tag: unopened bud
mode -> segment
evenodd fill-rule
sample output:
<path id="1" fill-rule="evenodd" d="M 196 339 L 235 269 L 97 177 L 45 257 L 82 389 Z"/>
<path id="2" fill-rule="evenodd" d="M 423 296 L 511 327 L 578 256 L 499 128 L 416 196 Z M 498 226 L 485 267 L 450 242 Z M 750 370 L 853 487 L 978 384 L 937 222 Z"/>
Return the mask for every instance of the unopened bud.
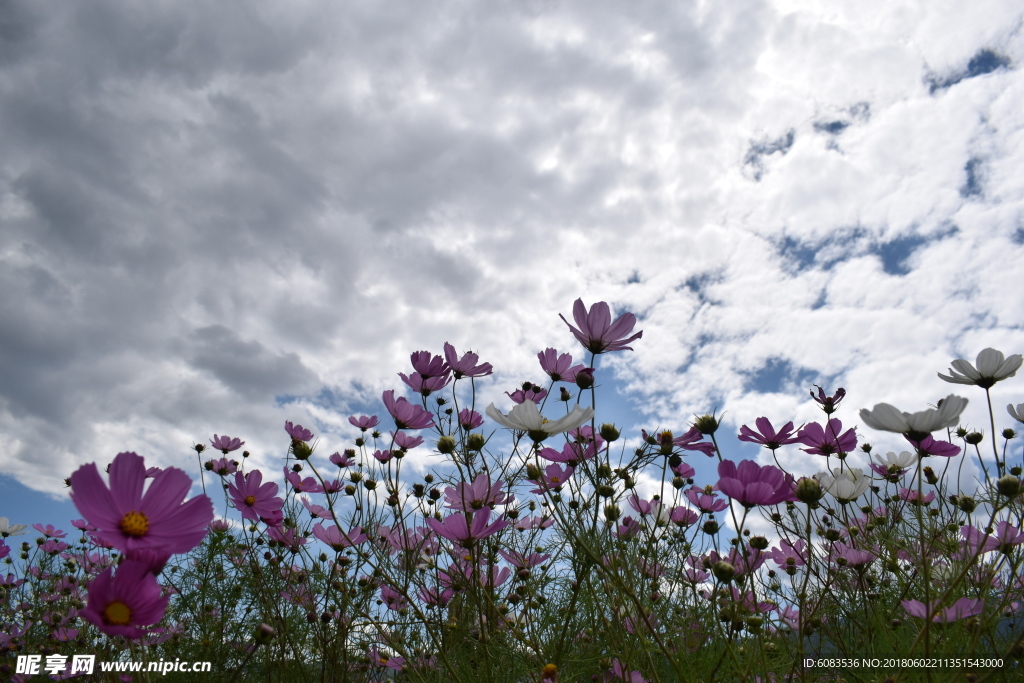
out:
<path id="1" fill-rule="evenodd" d="M 698 417 L 694 424 L 695 427 L 704 435 L 710 435 L 716 432 L 720 424 L 719 422 L 713 414 L 705 414 L 705 415 Z"/>
<path id="2" fill-rule="evenodd" d="M 613 522 L 617 520 L 621 514 L 621 510 L 618 506 L 614 505 L 607 505 L 604 509 L 604 513 L 607 520 Z"/>
<path id="3" fill-rule="evenodd" d="M 674 488 L 678 490 L 682 488 L 686 484 L 685 480 L 681 477 L 676 476 L 672 479 L 671 483 Z"/>
<path id="4" fill-rule="evenodd" d="M 607 478 L 611 477 L 612 473 L 610 466 L 606 464 L 600 464 L 597 469 L 597 476 L 600 478 Z"/>
<path id="5" fill-rule="evenodd" d="M 797 482 L 796 493 L 798 500 L 807 504 L 817 503 L 823 497 L 824 493 L 820 484 L 817 480 L 807 477 L 803 477 Z"/>
<path id="6" fill-rule="evenodd" d="M 450 454 L 455 450 L 456 444 L 455 439 L 450 436 L 442 436 L 437 443 L 437 450 L 443 454 Z"/>
<path id="7" fill-rule="evenodd" d="M 575 382 L 580 389 L 589 389 L 594 386 L 595 382 L 594 373 L 593 374 L 594 368 L 586 368 L 576 373 Z"/>
<path id="8" fill-rule="evenodd" d="M 721 582 L 726 583 L 730 582 L 735 577 L 735 569 L 732 565 L 725 561 L 716 561 L 712 566 L 712 572 Z"/>
<path id="9" fill-rule="evenodd" d="M 971 432 L 966 435 L 965 440 L 968 444 L 972 445 L 976 445 L 982 442 L 983 438 L 983 434 L 979 432 Z"/>
<path id="10" fill-rule="evenodd" d="M 599 485 L 596 490 L 598 495 L 605 498 L 611 497 L 615 492 L 613 487 L 608 485 Z"/>
<path id="11" fill-rule="evenodd" d="M 542 477 L 542 473 L 539 467 L 532 463 L 528 463 L 526 469 L 527 479 L 532 480 L 537 480 Z"/>
<path id="12" fill-rule="evenodd" d="M 601 437 L 610 443 L 616 441 L 620 436 L 620 431 L 616 428 L 614 424 L 608 423 L 601 424 L 600 433 Z"/>
<path id="13" fill-rule="evenodd" d="M 1009 440 L 1015 438 L 1016 434 L 1014 430 L 1010 428 L 1007 428 L 1002 431 L 1003 438 Z"/>
<path id="14" fill-rule="evenodd" d="M 296 439 L 292 439 L 292 454 L 299 460 L 307 460 L 311 455 L 313 451 L 309 444 L 303 441 Z"/>
<path id="15" fill-rule="evenodd" d="M 769 541 L 763 536 L 755 536 L 749 539 L 749 545 L 754 548 L 758 550 L 765 550 L 769 545 Z"/>
<path id="16" fill-rule="evenodd" d="M 1012 475 L 1005 475 L 998 479 L 996 485 L 999 493 L 1009 498 L 1016 496 L 1020 492 L 1022 483 L 1020 479 Z"/>
<path id="17" fill-rule="evenodd" d="M 930 467 L 924 467 L 923 472 L 928 483 L 934 485 L 938 483 L 938 479 L 935 474 L 933 469 Z"/>
<path id="18" fill-rule="evenodd" d="M 467 449 L 474 451 L 481 451 L 484 447 L 486 443 L 486 440 L 483 434 L 477 433 L 471 433 L 467 440 Z"/>
<path id="19" fill-rule="evenodd" d="M 364 487 L 368 490 L 374 490 L 377 486 L 377 482 L 371 479 L 367 479 L 369 480 L 364 481 Z"/>
<path id="20" fill-rule="evenodd" d="M 720 528 L 718 524 L 715 520 L 708 520 L 703 524 L 702 529 L 706 534 L 713 535 L 717 533 Z"/>

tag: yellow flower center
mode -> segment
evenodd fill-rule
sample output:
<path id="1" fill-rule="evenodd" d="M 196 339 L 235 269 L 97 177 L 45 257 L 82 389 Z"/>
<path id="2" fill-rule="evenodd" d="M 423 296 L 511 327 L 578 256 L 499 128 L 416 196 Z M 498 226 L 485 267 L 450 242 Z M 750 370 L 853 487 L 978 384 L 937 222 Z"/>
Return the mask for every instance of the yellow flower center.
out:
<path id="1" fill-rule="evenodd" d="M 542 672 L 543 676 L 547 677 L 551 677 L 557 673 L 557 668 L 555 664 L 549 663 L 543 667 Z"/>
<path id="2" fill-rule="evenodd" d="M 249 495 L 244 499 L 244 503 L 249 506 L 251 506 L 255 504 L 256 500 L 255 496 L 251 495 Z"/>
<path id="3" fill-rule="evenodd" d="M 559 478 L 557 477 L 552 477 L 551 479 L 551 483 L 557 485 L 559 482 Z"/>
<path id="4" fill-rule="evenodd" d="M 131 617 L 131 609 L 124 603 L 120 601 L 114 601 L 107 606 L 103 613 L 105 623 L 113 625 L 124 625 L 130 623 Z"/>
<path id="5" fill-rule="evenodd" d="M 125 515 L 122 520 L 120 526 L 123 533 L 129 536 L 138 537 L 144 536 L 148 531 L 149 524 L 146 515 L 140 512 L 133 510 Z"/>

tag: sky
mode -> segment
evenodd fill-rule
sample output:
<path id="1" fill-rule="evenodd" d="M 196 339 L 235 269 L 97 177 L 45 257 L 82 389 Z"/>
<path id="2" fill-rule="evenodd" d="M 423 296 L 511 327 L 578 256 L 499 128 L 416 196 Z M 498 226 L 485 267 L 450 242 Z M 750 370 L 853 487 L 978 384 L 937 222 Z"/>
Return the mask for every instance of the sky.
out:
<path id="1" fill-rule="evenodd" d="M 769 452 L 735 440 L 739 427 L 765 415 L 776 425 L 820 420 L 811 385 L 848 391 L 837 417 L 880 451 L 906 449 L 900 437 L 861 426 L 858 411 L 884 401 L 913 413 L 952 393 L 971 399 L 962 421 L 990 437 L 984 391 L 938 380 L 956 357 L 973 361 L 982 348 L 1024 353 L 1024 44 L 1020 4 L 1006 1 L 727 2 L 261 2 L 39 3 L 0 1 L 0 440 L 0 514 L 16 522 L 63 523 L 76 516 L 62 481 L 82 465 L 134 450 L 150 465 L 198 470 L 192 445 L 222 434 L 243 438 L 255 464 L 277 473 L 288 442 L 285 419 L 315 430 L 323 455 L 351 446 L 350 414 L 385 414 L 379 398 L 387 388 L 401 392 L 413 350 L 472 349 L 496 371 L 478 386 L 481 405 L 513 406 L 504 394 L 526 380 L 545 383 L 535 354 L 549 346 L 585 359 L 563 320 L 577 298 L 636 314 L 643 338 L 598 363 L 598 421 L 618 423 L 631 446 L 642 428 L 684 431 L 694 415 L 718 410 L 725 456 L 771 462 Z M 997 431 L 1013 425 L 1004 406 L 1024 402 L 1023 374 L 992 389 Z M 799 476 L 822 470 L 822 459 L 790 446 L 779 461 Z M 714 463 L 695 453 L 699 483 L 715 483 Z M 428 445 L 408 461 L 421 468 L 431 462 Z"/>

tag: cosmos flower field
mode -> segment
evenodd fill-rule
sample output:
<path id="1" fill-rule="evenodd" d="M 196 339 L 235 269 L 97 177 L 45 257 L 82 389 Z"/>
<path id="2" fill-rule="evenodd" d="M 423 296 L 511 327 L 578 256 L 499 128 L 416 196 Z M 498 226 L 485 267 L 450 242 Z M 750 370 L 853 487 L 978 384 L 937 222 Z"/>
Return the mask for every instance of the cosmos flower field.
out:
<path id="1" fill-rule="evenodd" d="M 1024 651 L 1024 549 L 1021 448 L 1014 428 L 1024 422 L 1024 403 L 998 411 L 998 383 L 1015 377 L 1023 357 L 985 348 L 973 363 L 958 358 L 940 379 L 963 388 L 932 407 L 879 405 L 856 412 L 861 430 L 902 434 L 905 451 L 880 453 L 852 428 L 844 388 L 810 390 L 823 418 L 798 427 L 784 416 L 750 416 L 737 438 L 764 446 L 759 461 L 735 461 L 718 446 L 720 422 L 714 414 L 640 435 L 640 447 L 625 447 L 618 427 L 600 421 L 598 354 L 627 352 L 643 339 L 630 312 L 613 319 L 608 304 L 576 301 L 568 328 L 587 362 L 550 347 L 537 354 L 546 387 L 527 382 L 507 392 L 507 406 L 476 404 L 476 381 L 492 373 L 492 364 L 445 344 L 442 354 L 416 351 L 401 378 L 406 391 L 384 391 L 380 414 L 350 417 L 361 436 L 352 443 L 328 445 L 304 426 L 286 422 L 281 467 L 273 472 L 251 467 L 242 436 L 215 435 L 194 447 L 196 472 L 149 467 L 142 455 L 126 452 L 70 473 L 71 497 L 82 516 L 63 529 L 0 517 L 0 676 L 14 681 L 75 678 L 76 672 L 25 672 L 24 656 L 94 655 L 103 662 L 210 662 L 209 673 L 81 673 L 86 680 L 449 681 L 932 681 L 1022 680 Z M 988 401 L 988 433 L 963 430 L 958 420 L 969 400 Z M 785 449 L 798 449 L 821 458 L 818 472 L 786 472 L 778 463 Z M 437 466 L 424 475 L 402 465 L 415 448 L 431 449 Z M 208 495 L 188 496 L 197 482 L 224 490 L 228 505 L 217 514 Z M 717 477 L 698 482 L 692 459 L 717 459 Z M 659 492 L 649 498 L 637 492 L 640 478 L 654 478 Z"/>

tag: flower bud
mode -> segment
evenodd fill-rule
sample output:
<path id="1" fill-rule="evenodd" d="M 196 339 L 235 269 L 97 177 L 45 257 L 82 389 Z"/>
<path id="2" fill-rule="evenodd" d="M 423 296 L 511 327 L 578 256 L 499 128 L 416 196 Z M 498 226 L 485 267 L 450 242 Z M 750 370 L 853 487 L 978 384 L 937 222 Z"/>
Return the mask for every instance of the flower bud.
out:
<path id="1" fill-rule="evenodd" d="M 616 428 L 614 424 L 608 423 L 601 424 L 600 433 L 601 437 L 610 443 L 616 441 L 620 436 L 620 431 Z"/>
<path id="2" fill-rule="evenodd" d="M 528 463 L 526 467 L 527 479 L 532 480 L 537 480 L 542 477 L 542 473 L 539 467 L 532 463 Z"/>
<path id="3" fill-rule="evenodd" d="M 730 582 L 735 577 L 735 569 L 732 565 L 725 561 L 719 560 L 712 565 L 712 572 L 721 582 L 726 583 Z"/>
<path id="4" fill-rule="evenodd" d="M 621 514 L 621 510 L 618 506 L 614 505 L 607 505 L 604 509 L 604 515 L 608 521 L 613 522 L 617 520 Z"/>
<path id="5" fill-rule="evenodd" d="M 257 645 L 265 645 L 270 643 L 276 635 L 276 631 L 270 626 L 265 623 L 262 623 L 256 628 L 254 636 Z"/>
<path id="6" fill-rule="evenodd" d="M 447 435 L 440 438 L 437 443 L 437 450 L 443 454 L 450 454 L 455 450 L 456 444 L 455 439 Z"/>
<path id="7" fill-rule="evenodd" d="M 1013 429 L 1007 428 L 1002 431 L 1003 438 L 1009 440 L 1015 438 L 1016 434 Z"/>
<path id="8" fill-rule="evenodd" d="M 564 387 L 560 387 L 560 393 L 559 400 L 563 402 L 568 402 L 572 400 L 572 396 L 568 390 Z"/>
<path id="9" fill-rule="evenodd" d="M 933 469 L 929 466 L 923 467 L 923 472 L 927 481 L 930 485 L 934 485 L 938 483 L 938 479 L 935 474 Z"/>
<path id="10" fill-rule="evenodd" d="M 682 488 L 686 484 L 685 480 L 681 477 L 676 476 L 672 479 L 671 483 L 674 488 L 678 490 Z"/>
<path id="11" fill-rule="evenodd" d="M 429 491 L 428 495 L 431 500 L 438 500 L 442 494 L 437 488 L 433 488 Z"/>
<path id="12" fill-rule="evenodd" d="M 350 496 L 354 495 L 356 488 L 352 485 L 350 484 L 345 486 L 344 490 L 346 494 Z"/>
<path id="13" fill-rule="evenodd" d="M 599 485 L 596 490 L 598 495 L 605 498 L 611 497 L 615 492 L 613 487 L 608 485 Z"/>
<path id="14" fill-rule="evenodd" d="M 580 389 L 589 389 L 594 386 L 595 382 L 594 373 L 593 374 L 594 368 L 586 368 L 576 373 L 575 382 Z"/>
<path id="15" fill-rule="evenodd" d="M 600 464 L 597 469 L 597 476 L 600 478 L 607 478 L 611 477 L 612 473 L 611 468 L 606 464 Z"/>
<path id="16" fill-rule="evenodd" d="M 823 497 L 824 493 L 819 482 L 813 478 L 807 477 L 803 477 L 797 482 L 796 491 L 796 495 L 799 501 L 810 504 L 816 503 Z"/>
<path id="17" fill-rule="evenodd" d="M 311 455 L 313 451 L 309 444 L 303 441 L 292 439 L 292 454 L 299 460 L 307 460 Z"/>
<path id="18" fill-rule="evenodd" d="M 837 541 L 842 537 L 839 531 L 835 529 L 829 529 L 824 532 L 825 538 L 833 543 Z"/>
<path id="19" fill-rule="evenodd" d="M 972 445 L 976 445 L 982 442 L 983 438 L 983 434 L 979 432 L 971 432 L 966 435 L 965 440 L 968 444 Z"/>
<path id="20" fill-rule="evenodd" d="M 720 424 L 713 414 L 705 414 L 705 415 L 698 417 L 694 424 L 695 427 L 704 435 L 710 435 L 716 432 Z"/>
<path id="21" fill-rule="evenodd" d="M 486 444 L 486 440 L 483 434 L 479 433 L 471 433 L 467 440 L 467 448 L 472 451 L 481 451 Z"/>
<path id="22" fill-rule="evenodd" d="M 368 490 L 374 490 L 377 486 L 377 482 L 371 479 L 367 479 L 369 480 L 364 481 L 364 487 Z"/>
<path id="23" fill-rule="evenodd" d="M 999 478 L 996 485 L 999 493 L 1009 498 L 1016 496 L 1020 492 L 1022 483 L 1020 479 L 1012 475 L 1004 475 L 1003 477 Z"/>
<path id="24" fill-rule="evenodd" d="M 769 545 L 769 541 L 763 536 L 755 536 L 749 539 L 749 545 L 758 550 L 763 550 L 767 549 Z"/>
<path id="25" fill-rule="evenodd" d="M 717 533 L 719 529 L 718 523 L 714 520 L 707 520 L 702 527 L 702 529 L 706 534 L 713 535 Z"/>

